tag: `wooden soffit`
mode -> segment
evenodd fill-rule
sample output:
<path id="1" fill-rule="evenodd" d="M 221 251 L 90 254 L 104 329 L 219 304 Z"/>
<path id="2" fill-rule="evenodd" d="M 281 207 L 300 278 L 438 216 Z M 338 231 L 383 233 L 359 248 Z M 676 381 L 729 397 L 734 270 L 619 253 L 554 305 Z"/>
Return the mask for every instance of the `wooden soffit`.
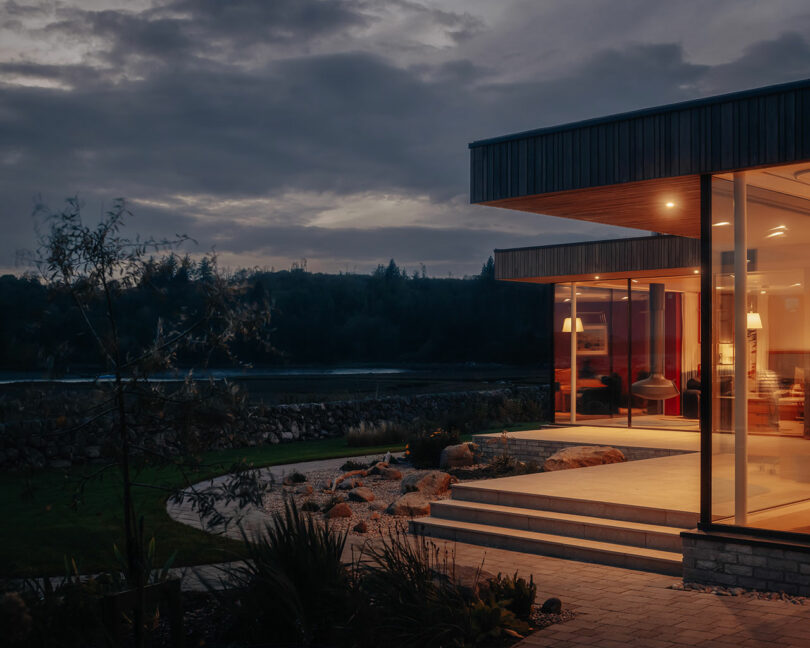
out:
<path id="1" fill-rule="evenodd" d="M 551 193 L 495 200 L 483 203 L 492 206 L 656 232 L 694 238 L 700 238 L 700 175 L 649 180 Z"/>

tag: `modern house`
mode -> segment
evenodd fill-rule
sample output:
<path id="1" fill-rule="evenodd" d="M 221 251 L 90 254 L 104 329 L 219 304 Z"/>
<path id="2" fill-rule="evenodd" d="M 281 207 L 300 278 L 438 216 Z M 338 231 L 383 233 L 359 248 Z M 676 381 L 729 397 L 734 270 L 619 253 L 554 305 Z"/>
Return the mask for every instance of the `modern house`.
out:
<path id="1" fill-rule="evenodd" d="M 477 141 L 471 144 L 471 203 L 640 229 L 638 238 L 495 251 L 496 277 L 501 280 L 555 284 L 547 324 L 554 332 L 554 417 L 557 427 L 502 441 L 518 454 L 587 442 L 618 446 L 638 461 L 569 471 L 495 480 L 454 489 L 454 501 L 436 507 L 421 529 L 434 534 L 571 557 L 639 566 L 683 574 L 685 580 L 810 594 L 810 411 L 806 410 L 810 381 L 810 84 L 808 80 Z M 624 544 L 637 559 L 618 557 Z"/>

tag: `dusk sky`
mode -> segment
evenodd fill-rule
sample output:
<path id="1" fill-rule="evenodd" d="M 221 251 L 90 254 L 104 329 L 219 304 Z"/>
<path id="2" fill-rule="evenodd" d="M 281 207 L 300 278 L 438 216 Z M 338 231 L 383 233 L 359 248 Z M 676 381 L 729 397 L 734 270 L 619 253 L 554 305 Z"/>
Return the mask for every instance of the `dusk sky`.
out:
<path id="1" fill-rule="evenodd" d="M 305 257 L 310 271 L 368 271 L 392 258 L 411 271 L 424 264 L 431 276 L 476 274 L 493 249 L 628 235 L 631 231 L 468 204 L 469 141 L 607 114 L 810 77 L 810 6 L 806 0 L 766 1 L 729 0 L 660 2 L 654 0 L 558 1 L 409 0 L 85 1 L 19 1 L 0 7 L 0 271 L 15 271 L 16 251 L 34 246 L 32 207 L 40 200 L 57 210 L 65 197 L 79 194 L 92 221 L 119 195 L 130 201 L 132 232 L 156 235 L 187 233 L 200 243 L 187 251 L 200 254 L 214 247 L 224 265 L 285 268 Z"/>

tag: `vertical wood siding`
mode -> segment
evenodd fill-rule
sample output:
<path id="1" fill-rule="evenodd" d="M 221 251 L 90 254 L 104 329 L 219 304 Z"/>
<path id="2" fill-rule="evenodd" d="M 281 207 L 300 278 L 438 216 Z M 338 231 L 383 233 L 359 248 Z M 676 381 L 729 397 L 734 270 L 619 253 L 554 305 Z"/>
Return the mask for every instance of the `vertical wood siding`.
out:
<path id="1" fill-rule="evenodd" d="M 700 240 L 675 236 L 653 236 L 592 242 L 502 250 L 495 250 L 495 274 L 497 279 L 514 279 L 548 277 L 558 277 L 589 274 L 606 274 L 616 272 L 630 272 L 677 268 L 696 268 L 700 266 Z"/>
<path id="2" fill-rule="evenodd" d="M 723 172 L 752 167 L 787 163 L 810 159 L 810 85 L 808 81 L 652 110 L 470 144 L 471 202 L 476 203 L 597 186 L 685 175 Z"/>

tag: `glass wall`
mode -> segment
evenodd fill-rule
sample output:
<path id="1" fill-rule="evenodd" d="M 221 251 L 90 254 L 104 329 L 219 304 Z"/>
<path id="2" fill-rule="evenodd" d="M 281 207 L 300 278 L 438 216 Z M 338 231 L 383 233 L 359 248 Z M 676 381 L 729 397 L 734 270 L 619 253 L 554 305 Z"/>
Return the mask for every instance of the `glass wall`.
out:
<path id="1" fill-rule="evenodd" d="M 699 277 L 693 272 L 690 276 L 651 278 L 634 278 L 576 283 L 573 293 L 571 284 L 557 284 L 555 293 L 554 341 L 555 375 L 555 419 L 557 423 L 571 423 L 571 337 L 576 336 L 574 402 L 576 424 L 647 427 L 698 431 L 699 393 L 698 373 L 700 352 L 699 339 Z M 654 358 L 660 374 L 673 384 L 673 396 L 663 400 L 651 399 L 631 386 L 650 377 Z M 661 322 L 663 337 L 658 347 L 652 344 L 651 329 L 656 317 Z M 650 294 L 657 291 L 661 294 L 657 314 L 652 312 Z M 571 331 L 572 300 L 576 301 L 576 331 Z"/>
<path id="2" fill-rule="evenodd" d="M 810 420 L 805 414 L 806 375 L 810 378 L 810 165 L 802 165 L 715 176 L 712 185 L 712 274 L 714 307 L 712 405 L 713 468 L 712 473 L 713 515 L 717 522 L 760 528 L 806 532 L 810 529 Z M 744 263 L 735 251 L 745 250 Z"/>

